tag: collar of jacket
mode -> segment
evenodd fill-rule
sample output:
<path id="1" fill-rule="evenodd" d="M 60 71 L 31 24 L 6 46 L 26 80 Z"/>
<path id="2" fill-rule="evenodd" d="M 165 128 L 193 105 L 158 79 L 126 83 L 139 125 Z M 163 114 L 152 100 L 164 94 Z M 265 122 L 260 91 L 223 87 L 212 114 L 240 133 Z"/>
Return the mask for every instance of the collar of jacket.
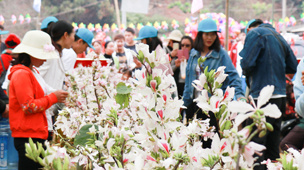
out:
<path id="1" fill-rule="evenodd" d="M 219 56 L 219 52 L 218 52 L 214 50 L 212 50 L 211 54 L 206 57 L 209 58 L 213 58 L 217 59 L 221 56 Z M 195 56 L 199 56 L 200 57 L 201 56 L 201 52 L 200 52 L 196 50 Z"/>

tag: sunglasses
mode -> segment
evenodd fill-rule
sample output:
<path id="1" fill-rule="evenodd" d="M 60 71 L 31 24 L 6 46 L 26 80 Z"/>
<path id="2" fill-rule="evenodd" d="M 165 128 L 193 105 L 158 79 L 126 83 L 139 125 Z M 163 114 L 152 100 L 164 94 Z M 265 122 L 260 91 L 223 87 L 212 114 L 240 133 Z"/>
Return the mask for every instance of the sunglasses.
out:
<path id="1" fill-rule="evenodd" d="M 181 44 L 181 47 L 190 47 L 190 44 Z"/>

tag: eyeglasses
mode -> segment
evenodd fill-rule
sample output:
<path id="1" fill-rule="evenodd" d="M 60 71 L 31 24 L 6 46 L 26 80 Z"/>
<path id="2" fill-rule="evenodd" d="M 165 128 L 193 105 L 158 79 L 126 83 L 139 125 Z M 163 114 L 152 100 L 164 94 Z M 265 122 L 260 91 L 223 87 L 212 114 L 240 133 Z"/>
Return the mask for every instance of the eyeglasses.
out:
<path id="1" fill-rule="evenodd" d="M 190 47 L 190 44 L 181 44 L 181 47 L 188 47 L 186 48 Z"/>

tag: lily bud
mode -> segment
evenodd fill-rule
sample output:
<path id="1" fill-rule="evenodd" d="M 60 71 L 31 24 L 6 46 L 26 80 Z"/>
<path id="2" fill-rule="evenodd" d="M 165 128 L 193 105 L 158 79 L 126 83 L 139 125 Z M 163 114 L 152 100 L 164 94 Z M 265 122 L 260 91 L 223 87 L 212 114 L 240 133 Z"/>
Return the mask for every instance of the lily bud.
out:
<path id="1" fill-rule="evenodd" d="M 259 138 L 261 138 L 265 136 L 267 132 L 266 130 L 262 130 L 259 134 Z"/>
<path id="2" fill-rule="evenodd" d="M 156 88 L 157 84 L 156 80 L 151 80 L 150 83 L 150 85 L 153 91 L 156 92 Z"/>
<path id="3" fill-rule="evenodd" d="M 257 110 L 256 112 L 259 116 L 259 117 L 264 115 L 264 111 L 260 110 Z"/>
<path id="4" fill-rule="evenodd" d="M 267 129 L 272 132 L 273 131 L 273 127 L 270 123 L 266 122 L 266 124 L 265 124 Z"/>

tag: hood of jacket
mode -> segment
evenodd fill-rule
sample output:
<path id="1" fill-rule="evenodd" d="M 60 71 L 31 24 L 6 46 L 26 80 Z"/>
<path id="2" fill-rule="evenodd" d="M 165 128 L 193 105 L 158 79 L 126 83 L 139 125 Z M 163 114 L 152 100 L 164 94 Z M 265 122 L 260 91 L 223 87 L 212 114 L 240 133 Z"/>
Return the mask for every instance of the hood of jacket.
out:
<path id="1" fill-rule="evenodd" d="M 26 71 L 31 72 L 31 69 L 21 64 L 20 64 L 13 66 L 10 70 L 10 74 L 8 75 L 8 79 L 11 80 L 12 75 L 17 71 L 21 69 Z"/>

